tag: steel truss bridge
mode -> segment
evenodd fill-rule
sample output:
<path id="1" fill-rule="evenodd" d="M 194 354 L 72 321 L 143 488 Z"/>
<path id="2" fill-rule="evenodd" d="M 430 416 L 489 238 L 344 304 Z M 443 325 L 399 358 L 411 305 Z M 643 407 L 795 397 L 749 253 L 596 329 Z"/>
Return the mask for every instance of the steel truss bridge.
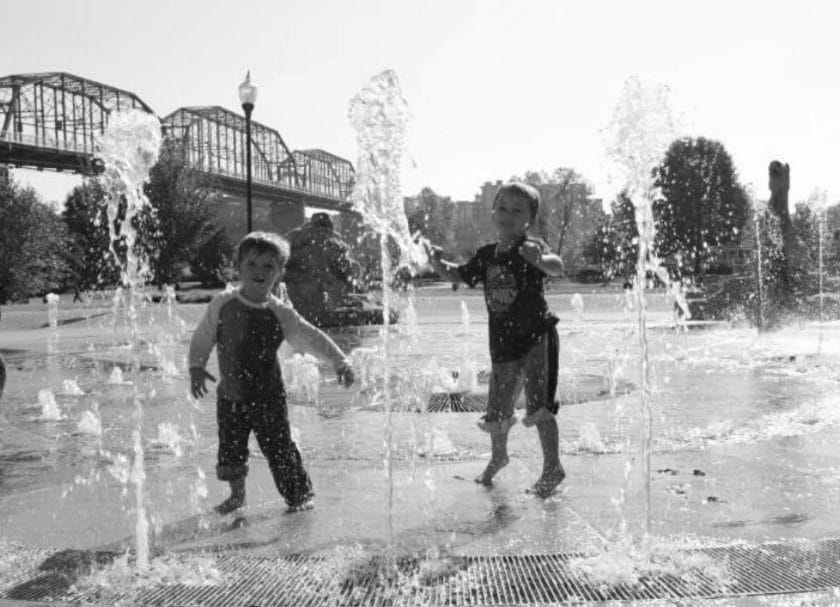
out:
<path id="1" fill-rule="evenodd" d="M 10 75 L 0 78 L 0 165 L 67 171 L 85 175 L 95 175 L 105 169 L 97 155 L 97 141 L 106 128 L 111 112 L 139 110 L 154 114 L 153 110 L 134 93 L 63 72 Z M 292 201 L 310 206 L 338 210 L 345 208 L 354 183 L 354 168 L 348 160 L 319 149 L 290 150 L 278 131 L 251 120 L 252 191 L 254 196 L 273 201 Z M 243 196 L 246 188 L 246 125 L 244 116 L 218 106 L 180 108 L 160 120 L 165 138 L 180 142 L 187 164 L 196 170 L 210 175 L 223 191 Z"/>

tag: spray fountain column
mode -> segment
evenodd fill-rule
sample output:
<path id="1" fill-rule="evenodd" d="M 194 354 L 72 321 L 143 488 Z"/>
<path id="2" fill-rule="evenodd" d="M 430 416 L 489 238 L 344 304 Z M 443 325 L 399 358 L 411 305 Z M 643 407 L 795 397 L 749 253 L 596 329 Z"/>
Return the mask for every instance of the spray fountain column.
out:
<path id="1" fill-rule="evenodd" d="M 809 197 L 808 202 L 815 215 L 817 224 L 818 262 L 819 332 L 817 355 L 821 354 L 821 349 L 823 338 L 824 312 L 824 303 L 823 299 L 824 287 L 824 228 L 826 221 L 827 193 L 826 189 L 816 188 Z"/>
<path id="2" fill-rule="evenodd" d="M 762 331 L 765 326 L 765 315 L 764 311 L 765 303 L 763 268 L 762 239 L 761 237 L 762 231 L 761 217 L 765 214 L 766 210 L 756 198 L 753 193 L 751 186 L 747 191 L 752 211 L 752 218 L 755 235 L 756 257 L 757 302 L 757 311 L 756 322 L 758 331 Z"/>
<path id="3" fill-rule="evenodd" d="M 668 90 L 664 86 L 645 83 L 632 76 L 625 83 L 619 103 L 616 108 L 609 129 L 612 138 L 608 152 L 619 168 L 626 193 L 634 205 L 639 237 L 634 291 L 636 296 L 640 348 L 642 415 L 642 440 L 645 493 L 645 544 L 649 541 L 651 521 L 650 460 L 652 445 L 651 375 L 646 325 L 646 305 L 645 292 L 649 272 L 656 273 L 668 284 L 667 278 L 653 250 L 655 231 L 652 206 L 658 194 L 652 172 L 661 162 L 667 148 L 673 140 L 676 131 L 675 122 L 667 102 Z"/>
<path id="4" fill-rule="evenodd" d="M 149 204 L 143 190 L 150 170 L 157 160 L 161 143 L 161 132 L 159 120 L 152 115 L 137 111 L 111 114 L 107 128 L 98 144 L 100 156 L 106 165 L 104 179 L 108 193 L 107 210 L 111 252 L 120 268 L 121 284 L 129 290 L 125 302 L 131 350 L 131 369 L 134 387 L 133 394 L 136 426 L 132 434 L 134 459 L 130 479 L 134 486 L 136 515 L 135 534 L 135 562 L 139 570 L 147 570 L 149 561 L 148 526 L 144 502 L 144 486 L 145 476 L 142 437 L 142 399 L 139 393 L 139 355 L 140 343 L 137 313 L 138 290 L 142 288 L 145 277 L 149 274 L 148 265 L 136 246 L 137 234 L 134 223 Z"/>
<path id="5" fill-rule="evenodd" d="M 353 208 L 362 216 L 364 223 L 378 235 L 380 248 L 383 318 L 381 333 L 382 379 L 382 397 L 385 413 L 385 435 L 384 440 L 387 489 L 387 540 L 390 551 L 393 538 L 393 503 L 394 499 L 392 437 L 392 400 L 389 363 L 389 323 L 392 301 L 391 285 L 394 265 L 415 265 L 425 258 L 421 248 L 412 241 L 404 211 L 400 185 L 400 173 L 406 128 L 409 118 L 408 104 L 402 95 L 397 74 L 387 69 L 373 78 L 351 101 L 349 115 L 357 135 L 358 157 L 356 168 L 356 180 L 352 198 Z M 400 255 L 399 260 L 392 259 L 393 255 Z"/>

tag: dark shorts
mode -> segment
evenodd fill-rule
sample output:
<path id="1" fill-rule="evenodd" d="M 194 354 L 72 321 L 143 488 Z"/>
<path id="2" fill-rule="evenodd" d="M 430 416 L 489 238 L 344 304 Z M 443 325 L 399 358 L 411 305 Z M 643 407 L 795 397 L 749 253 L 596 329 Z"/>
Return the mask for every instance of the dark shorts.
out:
<path id="1" fill-rule="evenodd" d="M 559 359 L 559 340 L 556 329 L 552 328 L 542 335 L 532 349 L 522 358 L 512 361 L 492 364 L 488 398 L 487 412 L 479 426 L 484 430 L 490 432 L 505 431 L 514 423 L 513 416 L 516 401 L 524 389 L 526 398 L 526 416 L 523 420 L 524 425 L 531 426 L 550 415 L 555 415 L 558 410 L 558 404 L 555 400 Z"/>

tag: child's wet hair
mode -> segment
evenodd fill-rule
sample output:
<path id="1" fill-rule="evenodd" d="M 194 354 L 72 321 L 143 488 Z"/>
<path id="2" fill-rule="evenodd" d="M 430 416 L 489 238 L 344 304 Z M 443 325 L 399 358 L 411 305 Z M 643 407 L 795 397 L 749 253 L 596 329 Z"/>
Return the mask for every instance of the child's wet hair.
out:
<path id="1" fill-rule="evenodd" d="M 529 205 L 531 216 L 531 220 L 535 219 L 538 213 L 540 205 L 540 194 L 538 189 L 528 184 L 515 181 L 504 183 L 497 192 L 494 198 L 492 208 L 495 208 L 498 201 L 503 194 L 509 194 L 518 196 L 527 201 Z"/>
<path id="2" fill-rule="evenodd" d="M 235 265 L 238 267 L 247 254 L 254 252 L 258 255 L 265 253 L 272 253 L 280 268 L 284 268 L 290 255 L 290 245 L 285 239 L 276 233 L 261 231 L 255 231 L 246 235 L 238 244 L 236 248 Z"/>

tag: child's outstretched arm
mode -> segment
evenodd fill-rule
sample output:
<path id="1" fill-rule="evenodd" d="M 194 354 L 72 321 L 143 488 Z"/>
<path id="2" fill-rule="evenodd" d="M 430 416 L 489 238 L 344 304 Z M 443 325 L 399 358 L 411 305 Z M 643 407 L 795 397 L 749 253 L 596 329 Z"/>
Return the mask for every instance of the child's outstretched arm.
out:
<path id="1" fill-rule="evenodd" d="M 443 250 L 439 247 L 431 245 L 427 245 L 427 251 L 432 269 L 438 274 L 438 276 L 455 284 L 461 283 L 462 281 L 457 264 L 443 260 Z"/>
<path id="2" fill-rule="evenodd" d="M 199 398 L 207 394 L 206 379 L 210 379 L 215 382 L 216 378 L 207 372 L 205 368 L 216 339 L 216 329 L 218 324 L 219 312 L 226 296 L 217 296 L 210 303 L 202 319 L 193 334 L 190 343 L 188 358 L 190 377 L 190 392 L 194 398 Z"/>
<path id="3" fill-rule="evenodd" d="M 520 247 L 519 252 L 525 259 L 529 263 L 542 271 L 549 276 L 555 277 L 563 275 L 564 269 L 564 265 L 561 258 L 556 254 L 546 250 L 537 242 L 530 240 L 526 240 Z"/>
<path id="4" fill-rule="evenodd" d="M 297 311 L 281 302 L 276 297 L 272 297 L 269 304 L 271 309 L 280 321 L 285 338 L 296 351 L 310 352 L 332 364 L 339 382 L 347 388 L 354 382 L 354 373 L 349 360 L 335 342 L 325 333 L 305 320 Z"/>

